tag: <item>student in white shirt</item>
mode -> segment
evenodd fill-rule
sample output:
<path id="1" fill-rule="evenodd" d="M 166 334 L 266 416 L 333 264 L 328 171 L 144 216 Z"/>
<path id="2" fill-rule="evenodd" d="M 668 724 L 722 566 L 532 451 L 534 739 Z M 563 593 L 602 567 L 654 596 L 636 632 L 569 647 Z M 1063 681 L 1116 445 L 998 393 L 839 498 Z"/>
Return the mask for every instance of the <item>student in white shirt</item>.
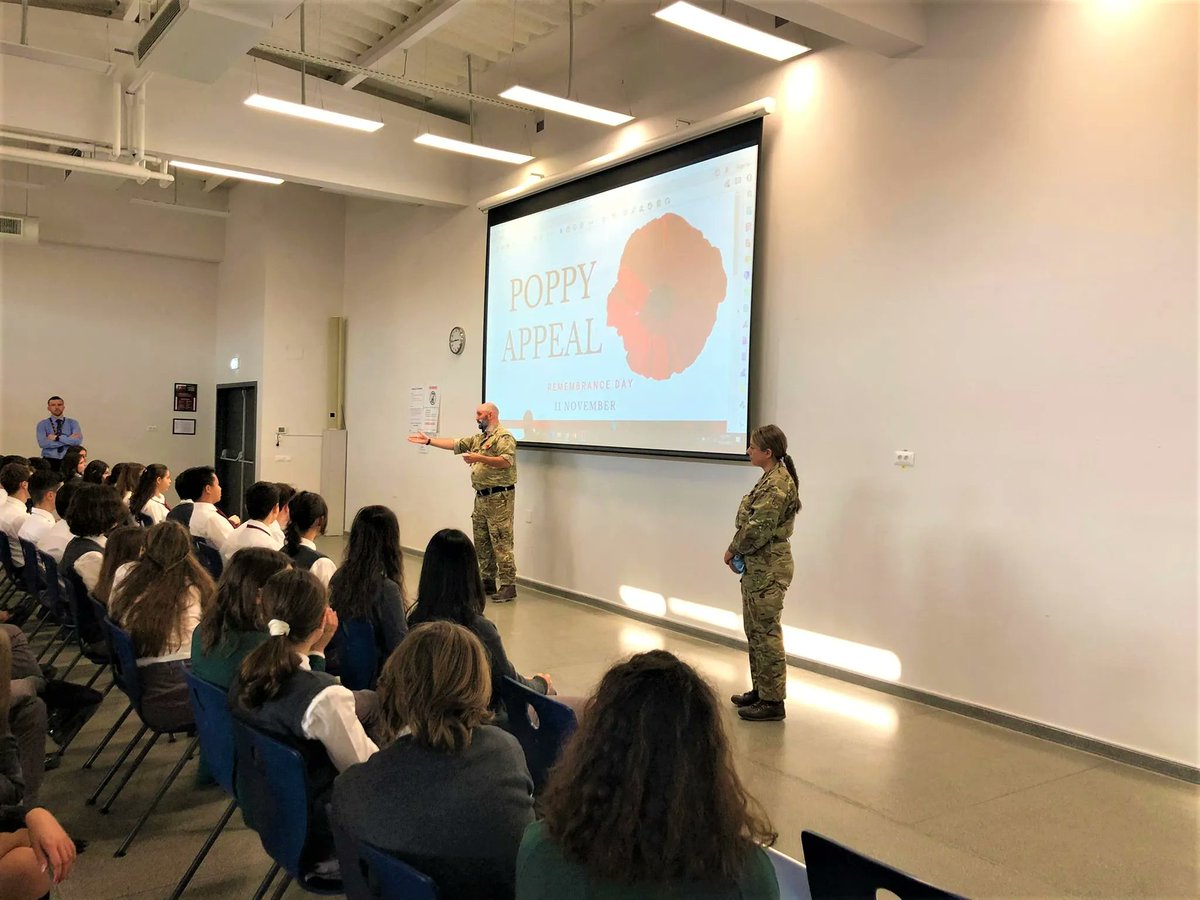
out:
<path id="1" fill-rule="evenodd" d="M 21 527 L 29 516 L 26 507 L 26 502 L 29 498 L 29 481 L 32 471 L 28 464 L 23 462 L 12 462 L 0 468 L 0 484 L 6 492 L 6 497 L 0 503 L 0 539 L 7 540 L 11 549 L 14 564 L 21 568 L 24 564 L 24 556 L 17 536 Z"/>
<path id="2" fill-rule="evenodd" d="M 146 724 L 160 731 L 178 730 L 192 724 L 194 719 L 188 696 L 186 677 L 192 646 L 192 633 L 200 622 L 202 606 L 210 602 L 214 591 L 214 582 L 195 557 L 188 531 L 176 522 L 162 522 L 146 531 L 145 547 L 140 560 L 124 564 L 116 571 L 109 602 L 110 616 L 130 633 L 133 640 L 142 688 L 141 714 Z"/>
<path id="3" fill-rule="evenodd" d="M 50 470 L 34 472 L 29 481 L 30 500 L 32 504 L 30 515 L 20 527 L 18 539 L 37 545 L 46 533 L 52 529 L 55 523 L 55 509 L 57 492 L 63 481 L 58 474 Z"/>
<path id="4" fill-rule="evenodd" d="M 58 487 L 55 496 L 55 510 L 58 520 L 49 531 L 45 532 L 37 543 L 38 550 L 46 553 L 53 558 L 56 563 L 61 563 L 66 547 L 75 536 L 70 530 L 67 514 L 70 505 L 78 489 L 76 485 L 64 483 Z"/>
<path id="5" fill-rule="evenodd" d="M 279 540 L 281 548 L 286 541 L 285 530 L 290 519 L 289 506 L 297 491 L 292 485 L 285 483 L 276 483 L 279 493 L 279 512 L 276 520 L 270 527 Z"/>
<path id="6" fill-rule="evenodd" d="M 246 547 L 262 547 L 277 551 L 282 549 L 285 540 L 276 537 L 270 526 L 275 523 L 279 513 L 278 488 L 274 483 L 262 481 L 253 483 L 245 494 L 245 509 L 249 519 L 237 527 L 226 540 L 221 550 L 223 563 L 228 564 L 229 560 L 237 551 Z"/>
<path id="7" fill-rule="evenodd" d="M 62 563 L 63 574 L 69 576 L 72 572 L 79 577 L 87 591 L 92 591 L 97 584 L 102 564 L 102 556 L 108 533 L 118 526 L 129 522 L 129 514 L 116 489 L 110 486 L 85 483 L 80 483 L 67 511 L 67 519 L 73 537 L 63 554 Z"/>
<path id="8" fill-rule="evenodd" d="M 262 590 L 269 637 L 244 659 L 229 693 L 234 716 L 265 731 L 320 742 L 326 754 L 307 754 L 308 782 L 312 793 L 309 833 L 305 861 L 307 869 L 333 857 L 333 847 L 326 809 L 336 774 L 371 757 L 378 749 L 357 718 L 355 695 L 329 674 L 311 670 L 308 655 L 319 646 L 323 648 L 337 628 L 337 616 L 328 607 L 327 592 L 311 573 L 294 568 L 274 575 Z"/>
<path id="9" fill-rule="evenodd" d="M 21 463 L 28 464 L 27 458 L 15 455 L 8 455 L 0 458 L 0 470 L 11 463 Z M 7 497 L 7 491 L 0 484 L 0 504 L 3 504 Z"/>
<path id="10" fill-rule="evenodd" d="M 215 469 L 206 466 L 189 468 L 180 475 L 176 482 L 177 493 L 184 499 L 194 501 L 187 525 L 193 537 L 202 538 L 218 550 L 222 549 L 226 540 L 240 522 L 237 516 L 225 517 L 216 507 L 222 496 L 222 489 Z"/>
<path id="11" fill-rule="evenodd" d="M 325 533 L 328 514 L 327 504 L 321 496 L 315 492 L 301 491 L 289 502 L 289 521 L 285 531 L 286 541 L 283 550 L 293 561 L 297 568 L 312 571 L 326 588 L 337 568 L 334 561 L 316 549 L 315 539 Z"/>
<path id="12" fill-rule="evenodd" d="M 142 471 L 137 483 L 128 501 L 131 512 L 148 517 L 152 526 L 166 519 L 169 509 L 165 500 L 166 491 L 170 488 L 172 479 L 168 467 L 162 464 L 151 464 Z"/>

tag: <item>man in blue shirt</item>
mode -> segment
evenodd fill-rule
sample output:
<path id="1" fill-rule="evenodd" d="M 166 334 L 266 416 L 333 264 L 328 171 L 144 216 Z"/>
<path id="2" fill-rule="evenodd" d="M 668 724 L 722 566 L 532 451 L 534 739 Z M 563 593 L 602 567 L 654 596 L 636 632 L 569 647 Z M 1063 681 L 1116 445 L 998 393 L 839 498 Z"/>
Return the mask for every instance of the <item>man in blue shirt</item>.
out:
<path id="1" fill-rule="evenodd" d="M 46 419 L 39 422 L 37 426 L 37 438 L 43 457 L 51 461 L 52 467 L 57 471 L 68 446 L 78 446 L 82 444 L 82 433 L 79 421 L 64 416 L 65 403 L 61 397 L 54 396 L 49 399 L 47 406 L 50 416 Z"/>

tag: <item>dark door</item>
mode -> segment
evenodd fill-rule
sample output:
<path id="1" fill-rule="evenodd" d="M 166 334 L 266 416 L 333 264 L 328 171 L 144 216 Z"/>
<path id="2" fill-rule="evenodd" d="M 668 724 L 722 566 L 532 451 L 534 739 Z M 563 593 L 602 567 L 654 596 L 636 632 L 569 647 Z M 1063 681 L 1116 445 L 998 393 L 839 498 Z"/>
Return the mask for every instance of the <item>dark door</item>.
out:
<path id="1" fill-rule="evenodd" d="M 244 518 L 244 492 L 256 479 L 256 382 L 217 386 L 216 427 L 216 468 L 223 491 L 219 508 L 228 515 L 235 515 Z"/>

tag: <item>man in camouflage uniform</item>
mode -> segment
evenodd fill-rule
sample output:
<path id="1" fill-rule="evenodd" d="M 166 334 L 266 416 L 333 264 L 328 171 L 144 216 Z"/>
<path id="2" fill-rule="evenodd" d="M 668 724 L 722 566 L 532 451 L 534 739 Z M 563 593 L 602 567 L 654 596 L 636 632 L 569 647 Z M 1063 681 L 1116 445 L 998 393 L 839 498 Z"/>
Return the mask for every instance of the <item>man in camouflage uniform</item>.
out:
<path id="1" fill-rule="evenodd" d="M 516 568 L 513 548 L 516 470 L 516 440 L 508 430 L 500 425 L 497 406 L 485 402 L 476 409 L 476 421 L 481 434 L 457 439 L 434 438 L 419 432 L 408 437 L 410 442 L 450 450 L 461 455 L 471 469 L 471 482 L 476 494 L 472 518 L 475 546 L 485 590 L 497 603 L 516 599 Z"/>
<path id="2" fill-rule="evenodd" d="M 764 470 L 757 483 L 742 500 L 735 519 L 736 533 L 725 554 L 725 564 L 730 565 L 736 555 L 741 557 L 745 567 L 741 579 L 744 626 L 749 647 L 752 690 L 732 698 L 741 718 L 752 721 L 773 721 L 785 718 L 786 666 L 781 620 L 784 597 L 793 576 L 793 562 L 789 541 L 800 505 L 791 459 L 786 453 L 786 438 L 775 428 L 782 441 L 782 451 L 779 456 L 762 445 L 777 441 L 763 440 L 760 433 L 774 426 L 767 426 L 752 435 L 748 453 L 751 462 Z"/>

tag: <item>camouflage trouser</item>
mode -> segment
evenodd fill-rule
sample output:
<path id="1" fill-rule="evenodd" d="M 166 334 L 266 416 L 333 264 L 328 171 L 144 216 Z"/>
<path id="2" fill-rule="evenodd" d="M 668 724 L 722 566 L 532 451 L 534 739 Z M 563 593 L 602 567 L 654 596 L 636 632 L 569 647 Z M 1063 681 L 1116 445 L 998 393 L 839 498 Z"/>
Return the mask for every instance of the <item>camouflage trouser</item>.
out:
<path id="1" fill-rule="evenodd" d="M 515 490 L 483 496 L 476 495 L 472 519 L 475 546 L 482 578 L 493 581 L 499 588 L 516 585 L 513 529 L 515 506 Z"/>
<path id="2" fill-rule="evenodd" d="M 787 542 L 777 542 L 745 558 L 745 572 L 741 579 L 744 627 L 749 647 L 749 656 L 752 684 L 761 700 L 782 701 L 786 695 L 786 663 L 781 622 L 784 597 L 793 575 L 793 562 Z"/>

